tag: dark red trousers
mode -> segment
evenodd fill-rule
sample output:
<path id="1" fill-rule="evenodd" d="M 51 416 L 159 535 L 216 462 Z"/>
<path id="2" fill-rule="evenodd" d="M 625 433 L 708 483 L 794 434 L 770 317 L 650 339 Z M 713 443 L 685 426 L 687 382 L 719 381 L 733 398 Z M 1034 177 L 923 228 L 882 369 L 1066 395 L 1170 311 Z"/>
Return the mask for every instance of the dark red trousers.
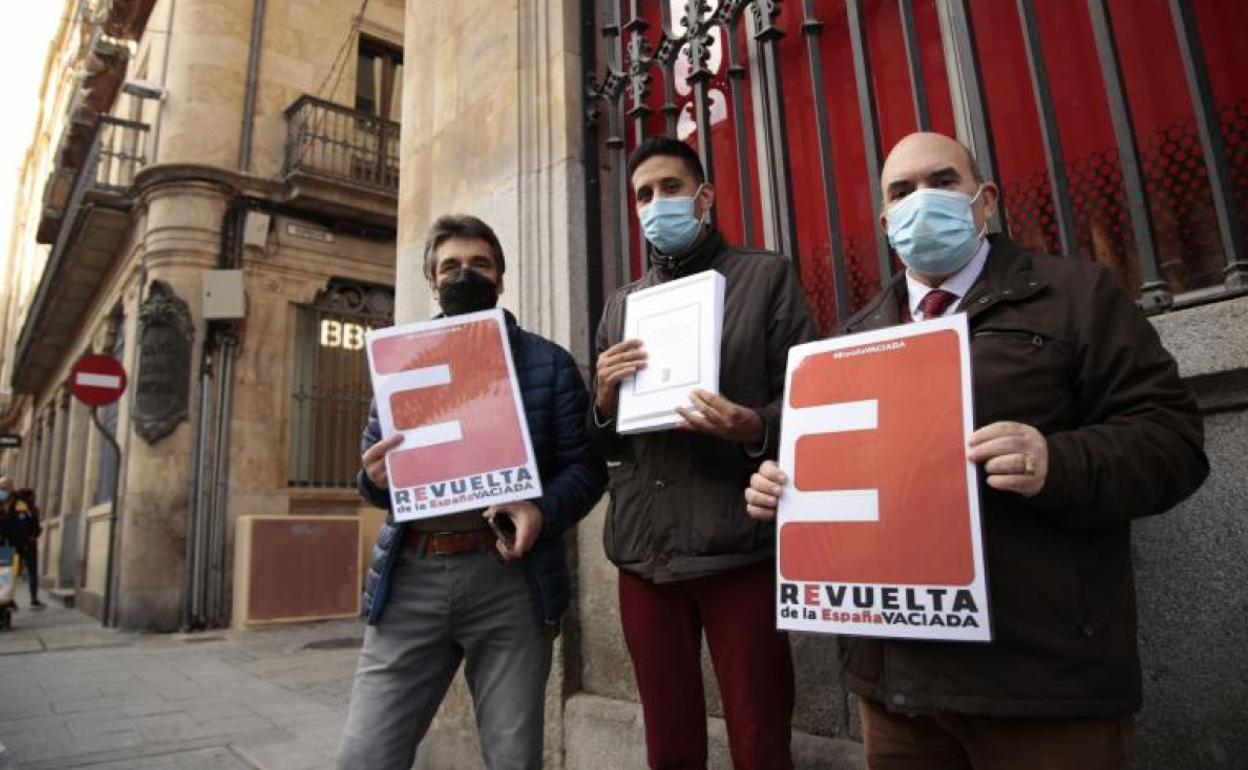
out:
<path id="1" fill-rule="evenodd" d="M 644 716 L 649 766 L 657 770 L 703 770 L 707 764 L 707 717 L 701 670 L 701 639 L 704 631 L 722 697 L 733 764 L 737 770 L 791 770 L 790 746 L 791 721 L 794 704 L 794 677 L 788 635 L 775 631 L 775 599 L 774 564 L 770 561 L 721 574 L 673 583 L 657 584 L 622 571 L 619 580 L 620 609 L 625 640 L 632 658 Z"/>

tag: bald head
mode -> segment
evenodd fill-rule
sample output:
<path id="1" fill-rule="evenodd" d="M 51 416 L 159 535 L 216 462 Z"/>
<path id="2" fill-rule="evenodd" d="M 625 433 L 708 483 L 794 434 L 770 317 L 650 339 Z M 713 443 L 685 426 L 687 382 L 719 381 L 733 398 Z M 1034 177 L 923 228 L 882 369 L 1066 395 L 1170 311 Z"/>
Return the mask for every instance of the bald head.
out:
<path id="1" fill-rule="evenodd" d="M 983 178 L 969 149 L 954 139 L 939 133 L 921 132 L 908 135 L 896 144 L 886 158 L 881 175 L 881 186 L 883 190 L 885 207 L 922 187 L 937 187 L 943 189 L 956 189 L 973 195 Z"/>

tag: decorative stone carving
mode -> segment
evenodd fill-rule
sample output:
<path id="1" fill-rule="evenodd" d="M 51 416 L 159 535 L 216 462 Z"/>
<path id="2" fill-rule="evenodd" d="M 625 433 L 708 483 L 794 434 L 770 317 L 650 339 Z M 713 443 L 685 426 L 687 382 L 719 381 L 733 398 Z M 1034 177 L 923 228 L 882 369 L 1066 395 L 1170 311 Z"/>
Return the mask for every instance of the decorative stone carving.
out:
<path id="1" fill-rule="evenodd" d="M 394 307 L 394 289 L 390 287 L 355 281 L 343 278 L 332 278 L 325 289 L 319 291 L 311 304 L 315 309 L 327 312 L 371 318 L 387 324 L 393 323 Z"/>
<path id="2" fill-rule="evenodd" d="M 165 281 L 153 280 L 149 286 L 148 297 L 139 308 L 139 353 L 138 374 L 133 403 L 133 417 L 136 432 L 149 444 L 153 444 L 171 433 L 182 420 L 187 419 L 193 327 L 187 305 Z"/>

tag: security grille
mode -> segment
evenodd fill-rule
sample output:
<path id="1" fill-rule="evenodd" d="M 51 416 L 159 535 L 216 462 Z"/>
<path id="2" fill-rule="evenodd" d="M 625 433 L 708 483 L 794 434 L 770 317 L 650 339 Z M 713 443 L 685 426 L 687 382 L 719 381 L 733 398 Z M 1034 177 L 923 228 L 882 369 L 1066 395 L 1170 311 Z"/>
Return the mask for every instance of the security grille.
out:
<path id="1" fill-rule="evenodd" d="M 363 336 L 367 331 L 393 323 L 393 289 L 336 279 L 311 304 L 298 307 L 296 317 L 294 384 L 291 401 L 291 448 L 289 485 L 293 487 L 352 488 L 359 465 L 359 435 L 368 415 L 372 395 Z"/>
<path id="2" fill-rule="evenodd" d="M 650 135 L 674 136 L 695 146 L 717 191 L 716 224 L 732 242 L 778 250 L 793 259 L 819 326 L 825 331 L 862 306 L 899 267 L 877 223 L 881 210 L 880 168 L 885 153 L 900 137 L 918 129 L 962 136 L 1004 195 L 998 227 L 1028 247 L 1113 266 L 1149 313 L 1248 292 L 1246 133 L 1248 101 L 1242 51 L 1213 30 L 1234 28 L 1240 9 L 1235 0 L 1119 2 L 1102 0 L 597 0 L 592 4 L 597 35 L 586 31 L 586 161 L 590 231 L 591 311 L 600 311 L 604 293 L 642 273 L 648 257 L 636 226 L 625 160 L 629 151 Z"/>

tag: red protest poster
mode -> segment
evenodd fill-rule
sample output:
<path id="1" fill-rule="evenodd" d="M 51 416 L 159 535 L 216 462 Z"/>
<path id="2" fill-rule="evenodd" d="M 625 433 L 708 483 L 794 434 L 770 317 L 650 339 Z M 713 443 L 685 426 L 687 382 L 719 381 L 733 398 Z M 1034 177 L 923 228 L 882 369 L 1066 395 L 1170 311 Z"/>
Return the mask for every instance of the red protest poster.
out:
<path id="1" fill-rule="evenodd" d="M 975 468 L 966 458 L 966 441 L 972 429 L 971 381 L 965 315 L 797 346 L 790 351 L 779 462 L 791 478 L 781 498 L 778 519 L 778 624 L 780 628 L 873 636 L 987 641 L 990 635 Z"/>
<path id="2" fill-rule="evenodd" d="M 501 309 L 369 331 L 367 342 L 371 374 L 383 437 L 402 433 L 404 441 L 386 456 L 392 506 L 396 521 L 424 518 L 541 496 L 541 488 Z"/>

